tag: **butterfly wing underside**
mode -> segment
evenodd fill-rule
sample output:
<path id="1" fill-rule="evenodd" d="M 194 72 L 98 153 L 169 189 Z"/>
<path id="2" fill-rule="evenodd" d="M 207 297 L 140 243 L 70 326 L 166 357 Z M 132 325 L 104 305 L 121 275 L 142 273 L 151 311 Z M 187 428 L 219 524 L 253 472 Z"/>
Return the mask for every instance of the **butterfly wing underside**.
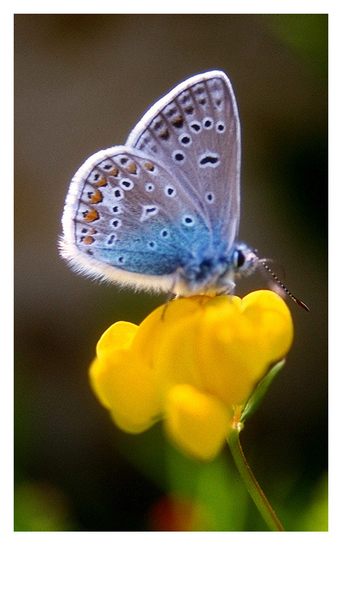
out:
<path id="1" fill-rule="evenodd" d="M 240 209 L 240 164 L 241 156 L 240 125 L 237 106 L 232 86 L 227 76 L 222 71 L 213 71 L 189 78 L 156 103 L 143 117 L 128 137 L 126 144 L 156 158 L 172 172 L 194 202 L 201 210 L 214 233 L 226 241 L 228 248 L 233 244 L 238 230 Z"/>
<path id="2" fill-rule="evenodd" d="M 174 273 L 191 259 L 191 248 L 204 249 L 210 242 L 210 235 L 200 210 L 195 207 L 175 177 L 159 163 L 137 150 L 124 146 L 116 146 L 97 153 L 88 159 L 76 174 L 70 186 L 63 218 L 64 238 L 61 245 L 62 253 L 76 270 L 103 278 L 135 285 L 169 290 L 172 286 Z"/>

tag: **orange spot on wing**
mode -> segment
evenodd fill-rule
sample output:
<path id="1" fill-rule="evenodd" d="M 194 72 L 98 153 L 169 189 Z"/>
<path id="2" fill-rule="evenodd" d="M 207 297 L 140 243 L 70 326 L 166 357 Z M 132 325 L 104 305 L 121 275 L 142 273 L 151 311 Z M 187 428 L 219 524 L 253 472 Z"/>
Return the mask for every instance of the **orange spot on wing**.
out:
<path id="1" fill-rule="evenodd" d="M 94 209 L 86 211 L 85 210 L 84 216 L 84 220 L 89 223 L 99 219 L 99 213 Z"/>
<path id="2" fill-rule="evenodd" d="M 88 235 L 86 236 L 82 239 L 82 240 L 84 244 L 88 245 L 92 244 L 95 240 L 93 236 Z"/>
<path id="3" fill-rule="evenodd" d="M 174 126 L 178 128 L 182 126 L 184 122 L 184 120 L 182 116 L 180 114 L 172 123 Z"/>
<path id="4" fill-rule="evenodd" d="M 118 167 L 114 166 L 113 167 L 109 172 L 109 174 L 115 177 L 117 177 L 119 173 L 119 171 Z"/>
<path id="5" fill-rule="evenodd" d="M 137 167 L 135 163 L 133 162 L 132 162 L 128 165 L 127 170 L 128 172 L 132 174 L 136 174 L 137 172 Z"/>
<path id="6" fill-rule="evenodd" d="M 152 163 L 148 161 L 149 162 L 145 162 L 144 165 L 145 169 L 149 171 L 154 171 L 155 167 L 154 167 L 153 163 Z"/>
<path id="7" fill-rule="evenodd" d="M 107 180 L 104 176 L 100 176 L 98 180 L 96 181 L 94 181 L 94 185 L 98 187 L 104 186 L 107 185 Z"/>
<path id="8" fill-rule="evenodd" d="M 101 192 L 99 190 L 95 190 L 90 197 L 90 203 L 95 204 L 96 204 L 102 201 L 103 200 L 103 196 Z"/>

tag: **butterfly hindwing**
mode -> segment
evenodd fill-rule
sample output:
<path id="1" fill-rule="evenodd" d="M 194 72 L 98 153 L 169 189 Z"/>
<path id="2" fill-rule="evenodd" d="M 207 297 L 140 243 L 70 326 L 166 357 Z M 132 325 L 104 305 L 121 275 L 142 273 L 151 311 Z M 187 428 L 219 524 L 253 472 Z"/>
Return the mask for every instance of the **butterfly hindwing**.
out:
<path id="1" fill-rule="evenodd" d="M 210 235 L 201 211 L 191 201 L 175 177 L 153 158 L 121 145 L 100 152 L 89 158 L 74 176 L 67 199 L 65 214 L 63 218 L 65 234 L 64 241 L 64 253 L 74 264 L 81 261 L 87 271 L 96 273 L 99 262 L 107 265 L 106 276 L 116 280 L 117 270 L 156 276 L 170 275 L 191 260 L 193 251 L 198 252 L 210 246 Z"/>

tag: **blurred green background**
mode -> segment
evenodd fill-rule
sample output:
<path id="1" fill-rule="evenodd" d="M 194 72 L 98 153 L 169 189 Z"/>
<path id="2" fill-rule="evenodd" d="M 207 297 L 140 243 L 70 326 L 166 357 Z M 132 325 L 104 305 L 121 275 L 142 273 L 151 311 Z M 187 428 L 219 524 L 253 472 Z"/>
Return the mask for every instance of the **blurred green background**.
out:
<path id="1" fill-rule="evenodd" d="M 296 336 L 287 364 L 271 387 L 261 408 L 248 423 L 240 438 L 247 457 L 265 491 L 288 530 L 309 531 L 327 530 L 327 15 L 43 15 L 20 15 L 15 16 L 15 71 L 16 365 L 15 530 L 76 530 L 89 531 L 192 530 L 233 531 L 266 529 L 239 479 L 227 448 L 215 462 L 204 465 L 186 458 L 168 444 L 159 425 L 136 437 L 118 431 L 90 391 L 86 373 L 100 335 L 115 320 L 141 321 L 164 297 L 123 291 L 76 276 L 58 256 L 57 246 L 64 200 L 71 177 L 86 157 L 100 149 L 122 143 L 138 119 L 157 98 L 188 76 L 214 68 L 223 69 L 231 79 L 239 104 L 243 145 L 241 238 L 258 249 L 260 255 L 274 258 L 274 266 L 292 291 L 311 307 L 309 315 L 291 304 Z M 238 294 L 270 285 L 259 274 L 240 283 Z"/>

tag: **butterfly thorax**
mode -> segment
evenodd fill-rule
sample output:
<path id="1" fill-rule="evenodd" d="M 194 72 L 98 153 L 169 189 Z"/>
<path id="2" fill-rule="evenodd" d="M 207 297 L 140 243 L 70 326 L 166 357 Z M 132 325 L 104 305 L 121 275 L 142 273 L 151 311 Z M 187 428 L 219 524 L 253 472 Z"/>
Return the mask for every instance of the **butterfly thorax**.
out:
<path id="1" fill-rule="evenodd" d="M 217 253 L 194 258 L 190 261 L 179 271 L 180 279 L 177 286 L 177 290 L 184 295 L 190 295 L 196 293 L 231 293 L 235 286 L 235 279 L 240 276 L 249 274 L 255 269 L 258 259 L 255 253 L 245 244 L 241 242 L 237 242 L 233 247 L 225 252 Z"/>

